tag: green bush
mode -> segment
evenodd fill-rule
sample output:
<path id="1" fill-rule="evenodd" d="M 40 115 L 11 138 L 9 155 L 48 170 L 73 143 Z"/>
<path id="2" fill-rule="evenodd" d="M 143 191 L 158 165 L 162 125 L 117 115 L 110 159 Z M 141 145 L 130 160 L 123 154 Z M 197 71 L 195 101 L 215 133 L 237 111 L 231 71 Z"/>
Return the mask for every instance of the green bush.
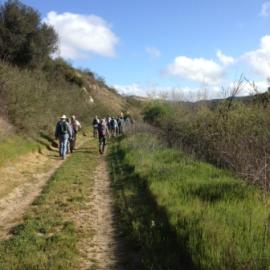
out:
<path id="1" fill-rule="evenodd" d="M 144 118 L 143 116 L 144 121 L 148 122 L 148 123 L 156 125 L 160 125 L 162 121 L 166 121 L 166 119 L 170 118 L 173 114 L 172 108 L 168 104 L 159 102 L 155 102 L 157 103 L 152 104 L 145 109 L 144 112 Z"/>

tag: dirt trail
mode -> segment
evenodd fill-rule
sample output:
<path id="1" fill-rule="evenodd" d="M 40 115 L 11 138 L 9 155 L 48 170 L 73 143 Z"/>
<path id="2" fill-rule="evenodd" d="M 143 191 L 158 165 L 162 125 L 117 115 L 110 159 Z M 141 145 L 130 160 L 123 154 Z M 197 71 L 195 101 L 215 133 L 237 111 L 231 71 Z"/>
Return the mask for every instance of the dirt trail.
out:
<path id="1" fill-rule="evenodd" d="M 57 151 L 53 152 L 45 151 L 42 153 L 32 153 L 25 155 L 6 165 L 0 168 L 0 176 L 1 174 L 0 183 L 0 240 L 7 238 L 9 230 L 15 225 L 21 221 L 26 210 L 38 195 L 48 180 L 58 167 L 63 163 L 57 156 Z"/>
<path id="2" fill-rule="evenodd" d="M 77 213 L 77 216 L 81 230 L 88 233 L 88 237 L 86 237 L 79 243 L 78 247 L 82 256 L 81 263 L 79 269 L 84 270 L 100 269 L 105 270 L 118 269 L 116 270 L 125 269 L 131 269 L 124 267 L 126 256 L 127 255 L 124 246 L 123 241 L 118 234 L 116 227 L 116 222 L 117 218 L 114 212 L 113 205 L 112 190 L 110 184 L 109 176 L 104 157 L 100 157 L 97 168 L 94 172 L 94 182 L 92 191 L 88 201 L 88 207 L 84 210 Z"/>
<path id="3" fill-rule="evenodd" d="M 127 247 L 124 242 L 117 229 L 117 216 L 115 213 L 113 203 L 113 195 L 108 171 L 106 161 L 104 156 L 98 156 L 98 164 L 93 173 L 93 181 L 89 186 L 90 195 L 85 203 L 85 206 L 71 215 L 76 224 L 80 232 L 84 237 L 78 242 L 78 249 L 81 255 L 80 265 L 78 265 L 78 269 L 83 270 L 107 270 L 138 269 L 135 256 L 127 252 Z M 60 167 L 63 162 L 58 156 L 57 151 L 48 151 L 42 154 L 34 153 L 22 156 L 15 161 L 0 168 L 0 240 L 8 238 L 10 229 L 21 221 L 25 213 L 34 200 L 39 194 L 54 172 Z"/>

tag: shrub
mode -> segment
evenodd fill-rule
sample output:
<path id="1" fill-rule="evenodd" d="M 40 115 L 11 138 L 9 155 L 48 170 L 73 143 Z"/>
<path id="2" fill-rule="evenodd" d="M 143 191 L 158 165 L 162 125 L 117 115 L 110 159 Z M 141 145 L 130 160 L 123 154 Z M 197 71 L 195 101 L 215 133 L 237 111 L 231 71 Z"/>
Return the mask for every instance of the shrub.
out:
<path id="1" fill-rule="evenodd" d="M 168 116 L 163 108 L 154 106 L 144 112 L 144 119 L 153 124 L 159 127 L 164 131 L 166 140 L 169 146 L 183 149 L 189 153 L 194 153 L 200 158 L 211 162 L 218 166 L 230 168 L 245 178 L 252 183 L 258 184 L 264 188 L 270 189 L 270 143 L 269 139 L 270 135 L 270 107 L 258 102 L 258 98 L 254 97 L 256 102 L 243 103 L 241 100 L 228 100 L 220 101 L 216 106 L 212 108 L 206 105 L 188 106 L 184 104 L 173 104 L 167 103 L 166 107 L 170 106 L 174 113 Z"/>
<path id="2" fill-rule="evenodd" d="M 164 121 L 172 116 L 173 112 L 171 107 L 168 104 L 164 103 L 157 102 L 157 103 L 152 104 L 149 106 L 144 110 L 144 118 L 143 116 L 144 121 L 145 121 L 151 124 L 157 125 L 161 125 L 162 121 Z"/>

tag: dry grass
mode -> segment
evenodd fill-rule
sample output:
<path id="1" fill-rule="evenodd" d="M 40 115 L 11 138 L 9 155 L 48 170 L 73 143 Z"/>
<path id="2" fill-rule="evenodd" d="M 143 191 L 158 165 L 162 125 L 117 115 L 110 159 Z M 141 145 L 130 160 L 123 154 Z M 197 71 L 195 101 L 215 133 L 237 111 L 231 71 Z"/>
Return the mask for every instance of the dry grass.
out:
<path id="1" fill-rule="evenodd" d="M 3 137 L 4 138 L 10 135 L 14 132 L 14 129 L 11 124 L 7 122 L 4 118 L 0 117 L 0 141 Z"/>

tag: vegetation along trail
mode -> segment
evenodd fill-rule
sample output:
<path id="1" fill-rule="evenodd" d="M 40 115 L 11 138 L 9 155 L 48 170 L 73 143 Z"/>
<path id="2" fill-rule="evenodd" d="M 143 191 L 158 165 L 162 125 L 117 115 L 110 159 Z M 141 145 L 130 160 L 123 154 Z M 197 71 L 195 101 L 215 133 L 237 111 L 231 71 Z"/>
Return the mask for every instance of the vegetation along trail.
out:
<path id="1" fill-rule="evenodd" d="M 24 155 L 15 162 L 13 166 L 6 165 L 1 170 L 6 172 L 6 180 L 7 184 L 9 177 L 14 177 L 19 183 L 14 182 L 14 186 L 7 187 L 6 195 L 1 195 L 1 229 L 0 252 L 0 269 L 29 269 L 83 269 L 139 269 L 134 262 L 136 257 L 128 251 L 126 243 L 121 234 L 113 201 L 113 195 L 105 156 L 98 154 L 97 140 L 87 140 L 64 162 L 58 159 L 56 151 L 47 151 L 46 154 L 34 153 Z"/>

